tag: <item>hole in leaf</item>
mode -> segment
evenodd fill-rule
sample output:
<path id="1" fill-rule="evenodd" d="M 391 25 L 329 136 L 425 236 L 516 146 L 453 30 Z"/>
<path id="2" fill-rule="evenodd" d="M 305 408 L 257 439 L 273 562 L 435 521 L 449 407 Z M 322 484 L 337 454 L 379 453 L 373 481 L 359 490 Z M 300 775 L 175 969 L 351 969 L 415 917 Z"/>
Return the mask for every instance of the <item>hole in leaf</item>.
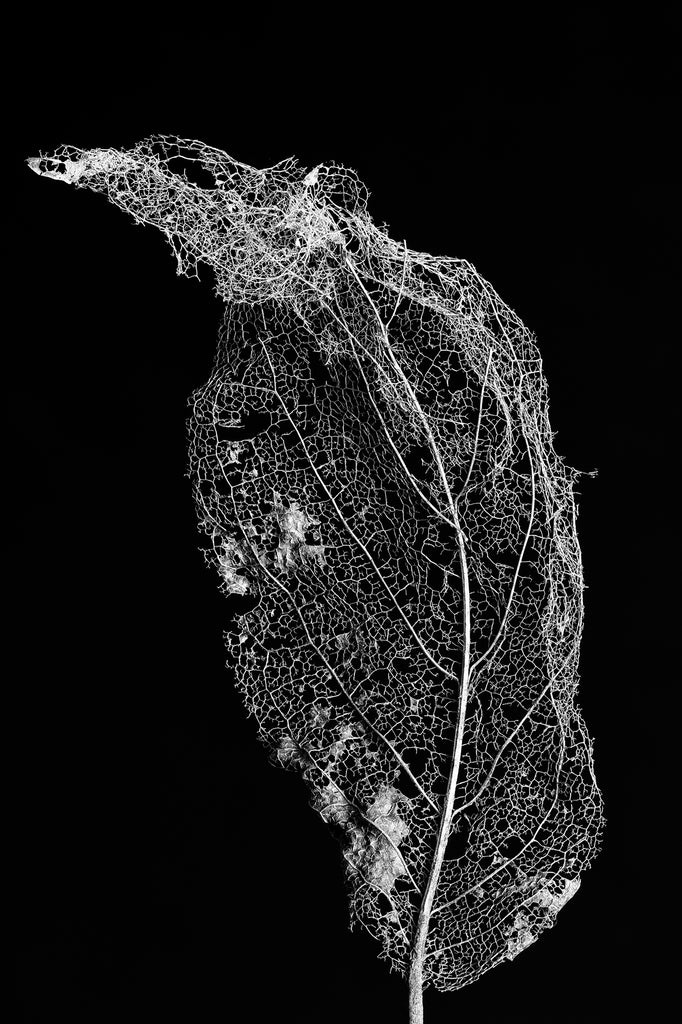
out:
<path id="1" fill-rule="evenodd" d="M 508 837 L 500 844 L 499 849 L 500 855 L 506 858 L 510 858 L 516 856 L 521 850 L 523 846 L 523 842 L 516 834 Z"/>
<path id="2" fill-rule="evenodd" d="M 392 912 L 393 908 L 390 901 L 386 895 L 382 892 L 377 892 L 377 899 L 380 909 L 383 914 L 388 914 Z"/>
<path id="3" fill-rule="evenodd" d="M 309 364 L 312 377 L 315 382 L 318 386 L 322 386 L 330 381 L 329 369 L 318 351 L 311 348 L 309 351 Z"/>
<path id="4" fill-rule="evenodd" d="M 426 467 L 429 465 L 430 453 L 430 449 L 425 446 L 414 446 L 403 456 L 405 464 L 410 472 L 414 475 L 418 477 L 422 476 Z"/>
<path id="5" fill-rule="evenodd" d="M 272 420 L 270 412 L 250 412 L 242 419 L 241 423 L 236 423 L 232 426 L 228 425 L 222 425 L 217 428 L 219 437 L 224 440 L 242 440 L 251 439 L 266 431 L 271 426 Z"/>
<path id="6" fill-rule="evenodd" d="M 168 162 L 170 169 L 179 176 L 184 176 L 189 181 L 203 189 L 216 189 L 216 181 L 212 174 L 208 171 L 198 162 L 177 156 L 171 158 Z"/>
<path id="7" fill-rule="evenodd" d="M 447 843 L 445 856 L 446 860 L 455 860 L 461 857 L 467 850 L 469 836 L 471 829 L 470 824 L 464 813 L 455 819 L 456 825 L 456 831 L 452 833 Z"/>

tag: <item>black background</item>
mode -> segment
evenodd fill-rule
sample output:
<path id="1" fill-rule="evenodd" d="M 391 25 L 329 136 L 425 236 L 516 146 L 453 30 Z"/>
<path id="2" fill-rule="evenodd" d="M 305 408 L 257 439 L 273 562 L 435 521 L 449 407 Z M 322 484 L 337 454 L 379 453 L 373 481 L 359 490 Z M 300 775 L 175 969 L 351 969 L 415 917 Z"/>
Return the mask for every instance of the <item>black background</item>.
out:
<path id="1" fill-rule="evenodd" d="M 24 28 L 14 39 L 9 207 L 15 321 L 5 346 L 6 475 L 11 516 L 5 560 L 10 597 L 9 784 L 14 811 L 17 978 L 20 1021 L 377 1021 L 406 1019 L 406 986 L 378 960 L 372 940 L 348 928 L 341 855 L 307 802 L 302 781 L 270 766 L 224 669 L 225 603 L 201 558 L 185 466 L 186 399 L 210 371 L 221 308 L 207 274 L 202 284 L 175 277 L 173 257 L 161 235 L 138 227 L 99 196 L 31 175 L 22 160 L 60 145 L 125 147 L 156 131 L 198 138 L 258 167 L 295 154 L 305 166 L 335 160 L 355 168 L 371 189 L 371 214 L 414 249 L 468 258 L 537 335 L 548 379 L 557 448 L 570 464 L 599 476 L 581 480 L 579 524 L 587 581 L 581 703 L 596 746 L 596 767 L 606 800 L 607 828 L 601 855 L 555 928 L 520 957 L 457 994 L 427 993 L 426 1020 L 618 1020 L 655 1011 L 665 985 L 662 938 L 670 857 L 656 795 L 664 777 L 660 723 L 668 712 L 673 680 L 671 462 L 669 443 L 674 334 L 668 312 L 675 287 L 672 245 L 675 35 L 671 14 L 652 12 L 644 23 L 616 21 L 593 6 L 557 16 L 556 23 L 430 23 L 425 18 L 382 44 L 346 12 L 336 24 L 260 25 L 153 33 L 138 44 L 118 42 L 105 27 L 59 35 Z"/>

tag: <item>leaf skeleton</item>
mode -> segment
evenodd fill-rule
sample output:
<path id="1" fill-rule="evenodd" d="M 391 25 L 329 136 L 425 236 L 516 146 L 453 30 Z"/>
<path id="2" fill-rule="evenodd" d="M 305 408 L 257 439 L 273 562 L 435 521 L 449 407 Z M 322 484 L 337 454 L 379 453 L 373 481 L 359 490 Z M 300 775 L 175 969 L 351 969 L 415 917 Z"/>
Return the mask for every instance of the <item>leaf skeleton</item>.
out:
<path id="1" fill-rule="evenodd" d="M 532 334 L 467 260 L 416 253 L 371 221 L 366 188 L 352 170 L 323 163 L 308 172 L 291 158 L 258 170 L 198 141 L 156 135 L 126 150 L 65 148 L 27 161 L 37 173 L 101 193 L 140 223 L 157 226 L 173 247 L 179 274 L 197 278 L 201 266 L 210 270 L 226 309 L 211 376 L 190 398 L 189 465 L 207 560 L 216 568 L 224 593 L 251 596 L 251 606 L 235 616 L 226 642 L 241 696 L 276 764 L 303 774 L 312 806 L 342 839 L 352 919 L 378 940 L 381 957 L 408 980 L 409 1021 L 423 1021 L 423 989 L 457 990 L 524 950 L 552 925 L 599 849 L 603 806 L 593 767 L 592 743 L 575 702 L 583 609 L 573 472 L 554 451 L 541 359 Z M 197 168 L 197 174 L 175 173 L 178 162 Z"/>

